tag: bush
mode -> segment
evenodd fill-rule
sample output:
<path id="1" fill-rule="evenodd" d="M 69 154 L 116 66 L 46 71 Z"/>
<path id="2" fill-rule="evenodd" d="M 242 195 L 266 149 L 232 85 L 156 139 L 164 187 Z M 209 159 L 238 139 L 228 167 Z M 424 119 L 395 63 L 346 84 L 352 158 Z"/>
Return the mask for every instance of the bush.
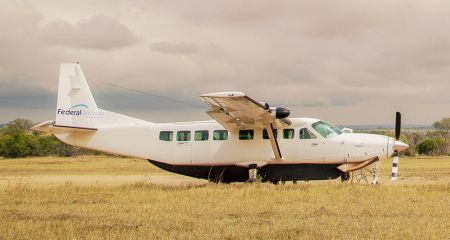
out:
<path id="1" fill-rule="evenodd" d="M 13 135 L 7 135 L 3 136 L 0 140 L 0 152 L 2 156 L 7 157 L 15 158 L 20 157 L 24 157 L 34 155 L 38 152 L 39 143 L 36 137 L 30 134 L 24 133 L 20 133 Z"/>
<path id="2" fill-rule="evenodd" d="M 417 152 L 422 155 L 438 155 L 442 154 L 446 146 L 446 144 L 444 140 L 440 138 L 428 138 L 430 139 L 426 139 L 417 145 L 416 148 Z"/>
<path id="3" fill-rule="evenodd" d="M 35 152 L 34 156 L 45 156 L 54 155 L 55 150 L 58 145 L 61 144 L 53 135 L 38 135 L 37 140 L 38 138 L 38 150 L 39 151 Z"/>
<path id="4" fill-rule="evenodd" d="M 79 148 L 74 147 L 70 145 L 60 142 L 59 143 L 54 149 L 54 151 L 52 155 L 55 155 L 61 157 L 68 157 L 73 156 L 80 155 L 80 151 Z"/>
<path id="5" fill-rule="evenodd" d="M 60 141 L 53 135 L 44 135 L 36 132 L 32 133 L 28 129 L 33 125 L 31 121 L 23 119 L 17 119 L 0 128 L 0 156 L 10 158 L 14 158 L 34 156 L 47 156 L 51 155 L 56 156 L 71 156 L 83 154 L 96 154 L 100 153 L 89 150 L 84 150 L 66 144 Z"/>

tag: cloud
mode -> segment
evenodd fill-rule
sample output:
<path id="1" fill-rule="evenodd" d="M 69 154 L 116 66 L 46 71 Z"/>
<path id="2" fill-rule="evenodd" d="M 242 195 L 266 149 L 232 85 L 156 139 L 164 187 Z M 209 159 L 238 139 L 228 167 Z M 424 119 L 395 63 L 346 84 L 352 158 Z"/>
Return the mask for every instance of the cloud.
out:
<path id="1" fill-rule="evenodd" d="M 56 94 L 47 90 L 34 85 L 23 85 L 15 83 L 2 83 L 2 88 L 0 88 L 0 108 L 14 108 L 18 109 L 25 108 L 54 108 L 56 105 Z"/>
<path id="2" fill-rule="evenodd" d="M 31 1 L 0 0 L 0 18 L 9 20 L 0 22 L 0 31 L 4 33 L 0 39 L 0 87 L 9 86 L 17 96 L 9 95 L 1 100 L 9 103 L 8 107 L 0 105 L 0 112 L 15 106 L 13 100 L 33 95 L 31 91 L 19 91 L 29 85 L 38 91 L 57 94 L 58 67 L 61 62 L 74 62 L 79 60 L 90 83 L 100 80 L 164 96 L 201 104 L 195 97 L 199 94 L 220 91 L 241 91 L 258 100 L 268 102 L 272 105 L 288 107 L 293 110 L 292 116 L 306 116 L 319 117 L 331 122 L 366 124 L 391 122 L 392 112 L 403 111 L 404 121 L 412 123 L 430 123 L 450 114 L 450 83 L 450 35 L 447 30 L 450 19 L 450 10 L 446 0 L 376 1 L 353 0 L 333 1 L 289 0 L 285 1 L 251 0 L 245 4 L 238 0 L 222 1 L 161 1 L 157 0 L 141 1 L 113 0 L 58 2 L 53 0 Z M 121 90 L 107 92 L 119 105 L 151 120 L 155 118 L 169 120 L 208 119 L 203 111 L 152 98 L 135 97 Z M 53 108 L 43 98 L 35 97 L 32 104 L 40 105 L 53 116 Z M 30 111 L 18 100 L 16 112 Z M 96 92 L 99 102 L 108 103 L 101 96 L 101 92 Z M 116 109 L 110 103 L 106 108 Z"/>
<path id="3" fill-rule="evenodd" d="M 134 44 L 138 40 L 128 28 L 115 19 L 101 15 L 96 15 L 88 19 L 81 19 L 75 25 L 69 22 L 64 20 L 57 19 L 42 27 L 40 31 L 42 41 L 50 45 L 56 45 L 80 48 L 85 48 L 107 50 L 124 47 Z"/>
<path id="4" fill-rule="evenodd" d="M 162 41 L 160 42 L 156 42 L 151 45 L 151 50 L 164 53 L 171 54 L 186 54 L 184 55 L 194 54 L 198 52 L 198 48 L 195 44 L 191 43 L 180 42 L 178 43 L 171 43 L 166 41 Z"/>

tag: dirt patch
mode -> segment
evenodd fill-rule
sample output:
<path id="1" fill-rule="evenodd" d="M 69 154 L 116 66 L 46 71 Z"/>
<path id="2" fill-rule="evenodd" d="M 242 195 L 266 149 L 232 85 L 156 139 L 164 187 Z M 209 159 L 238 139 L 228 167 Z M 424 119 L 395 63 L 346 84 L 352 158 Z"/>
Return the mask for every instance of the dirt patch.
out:
<path id="1" fill-rule="evenodd" d="M 35 187 L 46 186 L 55 186 L 68 184 L 79 185 L 105 185 L 114 186 L 126 184 L 142 183 L 143 182 L 161 185 L 178 186 L 188 186 L 192 185 L 195 186 L 204 184 L 208 181 L 204 180 L 180 176 L 152 175 L 77 175 L 31 175 L 29 176 L 5 176 L 0 179 L 0 187 L 15 186 L 18 184 L 24 184 Z"/>
<path id="2" fill-rule="evenodd" d="M 4 176 L 0 178 L 0 187 L 5 187 L 12 186 L 16 187 L 19 185 L 36 187 L 53 186 L 58 186 L 67 184 L 80 185 L 100 185 L 115 186 L 127 184 L 152 183 L 153 184 L 167 186 L 200 186 L 206 184 L 207 180 L 193 178 L 180 175 L 98 175 L 84 175 L 40 175 L 18 176 Z M 388 176 L 380 178 L 380 185 L 424 185 L 435 184 L 436 182 L 445 183 L 450 183 L 450 176 L 442 176 L 437 179 L 431 179 L 425 176 L 421 177 L 414 177 L 400 178 L 396 181 L 391 181 Z M 330 181 L 315 181 L 314 184 L 322 184 Z M 361 182 L 358 184 L 368 184 L 365 182 Z M 287 182 L 289 185 L 293 183 Z"/>

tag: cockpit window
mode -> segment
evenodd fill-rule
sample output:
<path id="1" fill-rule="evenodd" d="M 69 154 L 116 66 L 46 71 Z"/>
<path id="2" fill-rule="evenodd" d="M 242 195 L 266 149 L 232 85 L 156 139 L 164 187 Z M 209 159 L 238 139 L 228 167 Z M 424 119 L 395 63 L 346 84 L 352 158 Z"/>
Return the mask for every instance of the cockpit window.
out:
<path id="1" fill-rule="evenodd" d="M 286 139 L 293 139 L 294 137 L 294 133 L 295 135 L 294 129 L 283 129 L 283 138 Z"/>
<path id="2" fill-rule="evenodd" d="M 326 138 L 331 138 L 341 134 L 342 133 L 340 129 L 337 127 L 333 125 L 322 121 L 318 121 L 318 122 L 312 124 L 312 127 L 321 135 Z"/>

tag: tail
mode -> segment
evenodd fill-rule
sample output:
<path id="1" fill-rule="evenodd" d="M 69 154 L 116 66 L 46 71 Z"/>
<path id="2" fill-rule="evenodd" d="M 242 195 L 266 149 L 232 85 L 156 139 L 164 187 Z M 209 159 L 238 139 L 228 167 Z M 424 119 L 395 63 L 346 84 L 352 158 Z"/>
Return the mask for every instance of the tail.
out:
<path id="1" fill-rule="evenodd" d="M 88 84 L 79 64 L 60 64 L 60 70 L 59 83 L 55 126 L 74 128 L 94 129 L 98 127 L 98 118 L 102 117 L 92 94 Z"/>
<path id="2" fill-rule="evenodd" d="M 31 128 L 33 130 L 50 133 L 71 133 L 75 132 L 90 133 L 96 132 L 99 128 L 106 127 L 134 126 L 148 124 L 153 124 L 153 123 L 112 112 L 100 109 L 97 105 L 92 94 L 88 84 L 79 64 L 60 64 L 60 70 L 57 105 L 56 112 L 56 121 L 50 120 L 39 124 Z"/>

